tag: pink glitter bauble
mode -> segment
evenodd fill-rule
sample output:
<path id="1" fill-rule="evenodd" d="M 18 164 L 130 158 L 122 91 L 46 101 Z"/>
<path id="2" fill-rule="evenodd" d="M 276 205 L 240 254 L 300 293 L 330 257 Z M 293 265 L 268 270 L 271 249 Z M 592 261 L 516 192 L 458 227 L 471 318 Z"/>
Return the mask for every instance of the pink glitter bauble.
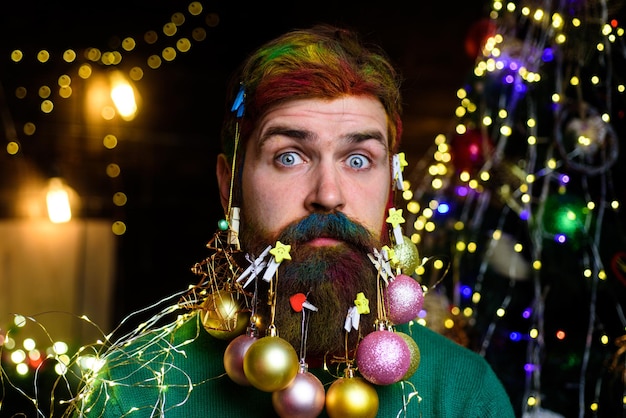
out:
<path id="1" fill-rule="evenodd" d="M 292 383 L 284 389 L 272 393 L 272 402 L 275 410 L 281 418 L 314 418 L 318 416 L 324 408 L 325 402 L 325 391 L 323 385 L 317 377 L 308 371 L 306 372 L 299 372 Z"/>
<path id="2" fill-rule="evenodd" d="M 424 294 L 421 284 L 413 278 L 407 275 L 399 274 L 389 284 L 384 295 L 388 318 L 393 324 L 401 324 L 406 323 L 416 318 L 422 309 L 424 300 Z"/>
<path id="3" fill-rule="evenodd" d="M 364 378 L 372 383 L 380 385 L 387 385 L 400 381 L 408 370 L 411 362 L 411 353 L 404 339 L 392 331 L 386 330 L 379 330 L 368 334 L 359 344 L 356 357 L 359 372 Z"/>
<path id="4" fill-rule="evenodd" d="M 249 387 L 250 383 L 245 375 L 243 368 L 243 359 L 246 352 L 252 343 L 258 340 L 258 338 L 250 336 L 247 334 L 242 334 L 232 340 L 227 347 L 224 354 L 224 365 L 227 375 L 237 384 Z"/>

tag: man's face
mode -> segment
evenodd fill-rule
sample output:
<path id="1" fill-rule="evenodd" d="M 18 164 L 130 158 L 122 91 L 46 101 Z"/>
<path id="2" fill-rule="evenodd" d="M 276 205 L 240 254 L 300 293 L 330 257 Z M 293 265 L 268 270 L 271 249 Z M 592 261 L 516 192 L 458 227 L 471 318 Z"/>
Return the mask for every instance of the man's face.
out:
<path id="1" fill-rule="evenodd" d="M 243 249 L 254 256 L 278 240 L 291 246 L 291 259 L 281 264 L 274 302 L 276 307 L 275 324 L 281 336 L 297 347 L 302 336 L 300 314 L 290 308 L 289 297 L 297 293 L 306 293 L 308 301 L 320 309 L 310 317 L 307 346 L 310 354 L 316 357 L 330 353 L 340 353 L 345 347 L 344 320 L 358 293 L 364 293 L 374 308 L 377 295 L 376 271 L 367 257 L 374 247 L 379 249 L 391 184 L 386 115 L 382 106 L 377 100 L 365 97 L 346 97 L 330 101 L 316 100 L 297 100 L 276 107 L 261 119 L 246 146 L 241 183 L 242 190 L 240 239 Z M 372 328 L 376 310 L 362 317 L 361 325 L 368 333 Z M 269 318 L 266 303 L 259 306 L 262 317 Z M 347 336 L 352 348 L 356 340 L 357 332 Z"/>
<path id="2" fill-rule="evenodd" d="M 254 223 L 256 231 L 271 241 L 276 240 L 279 234 L 287 225 L 312 213 L 330 213 L 338 211 L 367 228 L 375 238 L 381 238 L 391 184 L 390 158 L 388 146 L 386 113 L 378 100 L 368 97 L 347 96 L 329 101 L 315 99 L 297 100 L 285 103 L 273 109 L 261 118 L 246 146 L 242 177 L 242 202 L 243 218 Z M 311 246 L 331 246 L 337 243 L 321 237 L 310 242 Z"/>

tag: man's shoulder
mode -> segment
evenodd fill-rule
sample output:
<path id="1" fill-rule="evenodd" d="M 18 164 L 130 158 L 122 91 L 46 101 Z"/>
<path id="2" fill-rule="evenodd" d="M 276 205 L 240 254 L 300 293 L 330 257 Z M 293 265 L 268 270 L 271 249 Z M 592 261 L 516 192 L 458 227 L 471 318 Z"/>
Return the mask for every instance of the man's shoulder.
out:
<path id="1" fill-rule="evenodd" d="M 419 347 L 422 358 L 438 359 L 447 361 L 454 360 L 454 364 L 462 365 L 473 364 L 479 367 L 485 367 L 487 364 L 486 360 L 476 352 L 467 347 L 460 344 L 446 336 L 439 333 L 423 325 L 416 324 L 411 326 L 407 333 L 413 337 Z"/>

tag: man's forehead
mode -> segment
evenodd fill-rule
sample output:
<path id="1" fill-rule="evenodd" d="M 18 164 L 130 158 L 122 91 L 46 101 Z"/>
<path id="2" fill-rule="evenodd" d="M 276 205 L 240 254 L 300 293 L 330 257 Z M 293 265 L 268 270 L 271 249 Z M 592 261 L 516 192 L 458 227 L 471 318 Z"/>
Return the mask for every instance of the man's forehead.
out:
<path id="1" fill-rule="evenodd" d="M 257 139 L 261 141 L 268 136 L 275 135 L 287 135 L 295 138 L 310 139 L 319 133 L 324 134 L 330 133 L 351 138 L 353 140 L 376 139 L 388 144 L 388 119 L 383 107 L 378 100 L 369 97 L 353 96 L 349 96 L 333 100 L 307 99 L 293 100 L 276 106 L 268 111 L 259 119 L 256 129 Z"/>
<path id="2" fill-rule="evenodd" d="M 346 95 L 331 99 L 319 98 L 295 99 L 282 102 L 273 106 L 266 111 L 264 117 L 275 113 L 296 114 L 314 114 L 338 116 L 344 115 L 349 116 L 364 116 L 386 118 L 386 113 L 382 104 L 377 98 L 369 96 L 355 96 Z"/>

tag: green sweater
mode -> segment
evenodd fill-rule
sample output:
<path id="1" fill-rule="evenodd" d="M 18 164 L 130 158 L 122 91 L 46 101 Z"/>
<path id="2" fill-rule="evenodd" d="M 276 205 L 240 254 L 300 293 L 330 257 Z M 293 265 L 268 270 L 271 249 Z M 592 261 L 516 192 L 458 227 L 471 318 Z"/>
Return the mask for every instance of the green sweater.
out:
<path id="1" fill-rule="evenodd" d="M 239 386 L 224 373 L 223 354 L 228 342 L 213 338 L 198 324 L 197 315 L 192 315 L 175 327 L 153 331 L 106 355 L 106 362 L 95 379 L 85 388 L 91 393 L 83 404 L 76 404 L 75 416 L 100 417 L 183 417 L 187 418 L 228 417 L 276 417 L 271 401 L 271 394 L 249 386 Z M 399 383 L 386 386 L 375 386 L 379 396 L 378 417 L 427 417 L 500 418 L 515 417 L 507 394 L 487 362 L 480 356 L 425 327 L 418 325 L 413 327 L 412 332 L 420 350 L 421 358 L 419 368 L 410 379 L 411 384 Z M 325 385 L 326 390 L 334 378 L 322 370 L 310 369 Z M 417 396 L 408 396 L 412 392 L 417 392 Z"/>

